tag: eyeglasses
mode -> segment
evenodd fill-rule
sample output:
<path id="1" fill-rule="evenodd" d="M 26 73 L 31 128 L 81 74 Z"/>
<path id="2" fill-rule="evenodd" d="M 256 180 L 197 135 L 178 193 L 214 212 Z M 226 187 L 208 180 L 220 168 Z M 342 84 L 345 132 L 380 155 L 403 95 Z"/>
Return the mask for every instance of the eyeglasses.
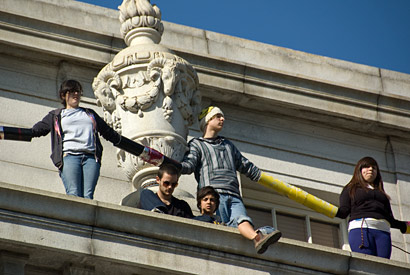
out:
<path id="1" fill-rule="evenodd" d="M 178 182 L 172 182 L 172 183 L 168 181 L 165 181 L 161 183 L 165 186 L 166 186 L 166 187 L 171 185 L 172 187 L 176 187 L 178 184 Z"/>
<path id="2" fill-rule="evenodd" d="M 79 91 L 74 89 L 72 90 L 68 90 L 64 93 L 70 93 L 68 94 L 73 95 L 77 93 L 77 94 L 82 95 L 83 95 L 82 91 Z"/>

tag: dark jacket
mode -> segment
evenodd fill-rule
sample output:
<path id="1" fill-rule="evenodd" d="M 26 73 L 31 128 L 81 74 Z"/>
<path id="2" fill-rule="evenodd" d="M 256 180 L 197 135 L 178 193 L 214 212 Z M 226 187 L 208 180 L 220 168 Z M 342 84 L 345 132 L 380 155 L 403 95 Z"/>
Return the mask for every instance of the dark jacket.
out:
<path id="1" fill-rule="evenodd" d="M 138 208 L 150 211 L 158 212 L 171 215 L 176 216 L 187 218 L 192 218 L 194 217 L 191 209 L 187 202 L 183 200 L 178 199 L 172 196 L 171 204 L 167 205 L 161 201 L 157 194 L 152 191 L 148 189 L 143 189 L 140 194 L 140 198 L 139 202 L 137 206 Z"/>
<path id="2" fill-rule="evenodd" d="M 389 199 L 384 193 L 377 189 L 365 189 L 358 187 L 352 200 L 349 194 L 350 188 L 344 188 L 340 196 L 340 205 L 336 217 L 344 219 L 350 214 L 349 221 L 362 218 L 367 218 L 384 219 L 388 221 L 392 228 L 398 228 L 403 234 L 407 228 L 406 223 L 396 220 L 393 215 Z"/>
<path id="3" fill-rule="evenodd" d="M 61 112 L 64 108 L 60 108 L 51 111 L 39 122 L 32 127 L 32 136 L 37 137 L 44 136 L 51 132 L 51 159 L 56 167 L 61 170 L 63 166 L 63 149 L 61 119 Z M 95 157 L 97 161 L 101 162 L 103 148 L 99 139 L 97 132 L 101 134 L 106 139 L 116 145 L 121 141 L 121 136 L 109 126 L 107 124 L 94 110 L 87 108 L 83 108 L 93 122 L 96 145 Z"/>

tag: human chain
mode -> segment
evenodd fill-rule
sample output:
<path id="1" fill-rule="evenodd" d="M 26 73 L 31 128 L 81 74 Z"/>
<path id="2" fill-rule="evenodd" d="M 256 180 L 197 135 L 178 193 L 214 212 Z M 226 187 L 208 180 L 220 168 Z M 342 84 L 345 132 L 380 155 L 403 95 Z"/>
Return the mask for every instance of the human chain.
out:
<path id="1" fill-rule="evenodd" d="M 263 172 L 258 182 L 260 184 L 266 187 L 274 190 L 280 194 L 286 196 L 294 201 L 306 206 L 317 212 L 332 218 L 334 218 L 338 210 L 338 207 L 312 195 L 301 189 L 290 184 L 283 182 L 264 173 Z M 164 155 L 158 151 L 149 147 L 142 145 L 122 136 L 121 141 L 117 144 L 115 146 L 129 153 L 139 157 L 146 162 L 159 167 L 161 164 L 170 163 L 180 168 L 182 166 L 179 162 Z M 0 126 L 0 139 L 8 140 L 25 141 L 30 142 L 32 138 L 31 128 L 23 128 Z M 410 234 L 410 221 L 406 221 L 407 229 L 405 234 Z"/>

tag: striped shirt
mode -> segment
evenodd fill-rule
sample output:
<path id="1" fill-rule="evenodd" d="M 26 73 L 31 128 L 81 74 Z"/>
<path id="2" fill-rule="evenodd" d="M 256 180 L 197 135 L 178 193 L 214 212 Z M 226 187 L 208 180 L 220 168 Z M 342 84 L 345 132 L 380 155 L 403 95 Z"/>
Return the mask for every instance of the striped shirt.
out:
<path id="1" fill-rule="evenodd" d="M 182 162 L 181 174 L 190 174 L 194 172 L 195 178 L 198 183 L 198 189 L 209 185 L 214 187 L 218 192 L 231 194 L 240 197 L 239 183 L 237 178 L 236 171 L 240 172 L 254 181 L 258 181 L 262 172 L 251 162 L 241 154 L 239 150 L 235 147 L 233 143 L 226 139 L 219 136 L 213 139 L 195 138 L 188 143 L 189 149 Z"/>

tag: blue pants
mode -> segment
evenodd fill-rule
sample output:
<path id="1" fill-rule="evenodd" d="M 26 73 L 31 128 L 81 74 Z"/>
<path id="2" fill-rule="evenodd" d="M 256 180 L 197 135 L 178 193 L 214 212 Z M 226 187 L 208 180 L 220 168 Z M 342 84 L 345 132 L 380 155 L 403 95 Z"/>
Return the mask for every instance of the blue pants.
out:
<path id="1" fill-rule="evenodd" d="M 226 225 L 233 227 L 237 227 L 241 222 L 247 221 L 252 224 L 254 224 L 249 216 L 248 216 L 244 205 L 242 199 L 228 194 L 220 193 L 220 203 L 216 213 Z"/>
<path id="2" fill-rule="evenodd" d="M 63 167 L 60 172 L 60 176 L 63 182 L 67 194 L 70 195 L 92 199 L 100 173 L 100 163 L 97 162 L 94 155 L 90 154 L 86 154 L 76 155 L 67 154 L 63 159 Z"/>
<path id="3" fill-rule="evenodd" d="M 391 255 L 392 248 L 391 243 L 391 236 L 389 232 L 382 231 L 374 229 L 363 228 L 363 240 L 364 246 L 363 248 L 359 248 L 362 243 L 361 232 L 361 228 L 353 229 L 349 232 L 349 243 L 352 251 L 369 255 L 377 256 L 389 259 Z"/>

